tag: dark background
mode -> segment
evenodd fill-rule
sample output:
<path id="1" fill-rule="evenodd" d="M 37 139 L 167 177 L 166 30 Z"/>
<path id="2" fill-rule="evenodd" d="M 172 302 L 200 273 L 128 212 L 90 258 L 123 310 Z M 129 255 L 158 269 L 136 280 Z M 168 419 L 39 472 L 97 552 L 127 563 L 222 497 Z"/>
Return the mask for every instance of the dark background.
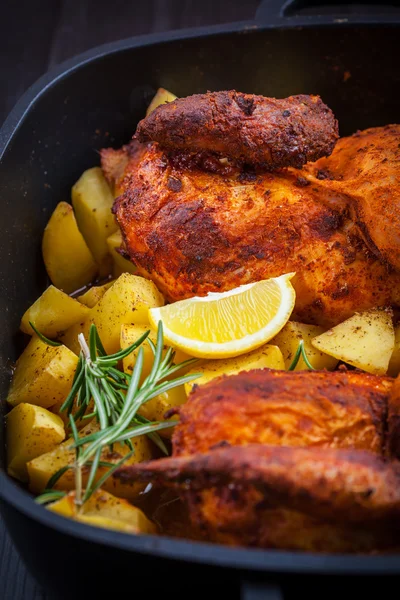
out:
<path id="1" fill-rule="evenodd" d="M 1 76 L 0 99 L 0 125 L 26 89 L 44 73 L 62 61 L 97 45 L 137 35 L 188 27 L 203 26 L 252 19 L 259 4 L 258 0 L 114 0 L 105 1 L 99 0 L 24 0 L 9 2 L 3 0 L 0 24 L 0 72 Z M 50 600 L 26 571 L 13 546 L 0 519 L 0 600 Z M 39 539 L 36 550 L 44 552 L 57 550 L 41 548 Z"/>
<path id="2" fill-rule="evenodd" d="M 0 73 L 2 77 L 0 91 L 0 124 L 26 89 L 44 73 L 66 59 L 100 44 L 137 35 L 190 27 L 204 26 L 243 20 L 252 20 L 260 0 L 110 0 L 24 0 L 8 2 L 3 0 L 1 4 L 0 33 Z M 27 573 L 11 543 L 0 520 L 0 600 L 50 600 Z M 334 0 L 297 0 L 298 6 L 303 6 L 302 13 L 333 12 Z M 400 6 L 399 0 L 375 1 L 381 8 L 386 5 L 385 13 L 395 10 L 394 5 Z M 360 6 L 343 0 L 342 13 L 353 13 L 359 10 Z M 37 552 L 56 552 L 57 549 L 41 547 L 38 539 Z M 320 8 L 308 8 L 312 4 L 331 5 Z M 364 4 L 370 4 L 372 0 L 364 0 Z"/>

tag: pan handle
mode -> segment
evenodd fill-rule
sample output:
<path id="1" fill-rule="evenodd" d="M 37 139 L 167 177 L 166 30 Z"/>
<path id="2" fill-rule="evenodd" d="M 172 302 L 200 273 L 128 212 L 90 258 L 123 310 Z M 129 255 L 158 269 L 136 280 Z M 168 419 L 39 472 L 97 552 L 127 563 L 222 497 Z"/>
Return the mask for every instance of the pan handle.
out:
<path id="1" fill-rule="evenodd" d="M 276 582 L 268 581 L 256 581 L 248 579 L 241 579 L 241 587 L 240 600 L 283 600 L 284 596 L 281 587 Z"/>
<path id="2" fill-rule="evenodd" d="M 344 22 L 366 23 L 387 21 L 394 22 L 400 22 L 400 10 L 396 7 L 388 8 L 387 5 L 382 6 L 379 0 L 367 7 L 357 7 L 357 10 L 344 0 L 335 3 L 330 0 L 261 0 L 255 15 L 255 24 L 260 25 L 282 25 L 282 23 L 303 24 L 311 22 L 317 24 Z"/>

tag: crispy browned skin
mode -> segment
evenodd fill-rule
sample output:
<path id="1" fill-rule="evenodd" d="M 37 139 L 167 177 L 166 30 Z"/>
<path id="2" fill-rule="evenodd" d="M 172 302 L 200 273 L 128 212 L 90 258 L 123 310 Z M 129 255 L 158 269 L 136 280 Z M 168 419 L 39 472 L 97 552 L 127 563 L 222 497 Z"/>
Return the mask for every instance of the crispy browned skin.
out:
<path id="1" fill-rule="evenodd" d="M 128 164 L 130 169 L 134 169 L 146 150 L 146 146 L 133 140 L 128 144 L 119 149 L 105 148 L 100 150 L 101 167 L 104 175 L 116 195 L 121 194 L 120 186 Z"/>
<path id="2" fill-rule="evenodd" d="M 174 456 L 206 452 L 216 444 L 226 442 L 236 446 L 254 443 L 294 446 L 312 446 L 340 448 L 366 449 L 381 454 L 383 450 L 388 397 L 393 380 L 356 371 L 316 372 L 306 371 L 293 373 L 279 370 L 256 370 L 214 380 L 207 384 L 195 388 L 188 402 L 179 409 L 180 423 L 173 433 Z"/>
<path id="3" fill-rule="evenodd" d="M 192 95 L 160 106 L 139 123 L 135 136 L 140 142 L 157 141 L 164 147 L 169 148 L 196 151 L 206 150 L 250 164 L 256 164 L 271 168 L 290 166 L 299 168 L 308 161 L 314 161 L 323 156 L 330 154 L 338 138 L 338 125 L 331 110 L 323 103 L 319 96 L 298 95 L 283 99 L 279 99 L 241 93 L 234 90 Z"/>
<path id="4" fill-rule="evenodd" d="M 123 193 L 116 201 L 114 208 L 131 259 L 138 267 L 140 273 L 152 279 L 170 302 L 213 291 L 225 291 L 243 284 L 295 271 L 297 276 L 292 280 L 297 296 L 294 317 L 305 322 L 331 326 L 362 310 L 377 306 L 398 305 L 400 300 L 400 276 L 373 256 L 366 246 L 358 230 L 347 217 L 347 207 L 341 203 L 333 208 L 321 202 L 321 195 L 330 193 L 319 185 L 319 181 L 309 184 L 303 173 L 289 169 L 274 173 L 245 170 L 231 167 L 212 164 L 197 161 L 191 156 L 167 154 L 155 143 L 148 146 L 139 161 L 134 160 L 128 164 L 121 186 Z"/>
<path id="5" fill-rule="evenodd" d="M 389 548 L 399 541 L 400 509 L 399 466 L 392 467 L 379 456 L 383 451 L 388 397 L 394 380 L 354 371 L 322 372 L 286 372 L 265 369 L 219 378 L 195 389 L 184 406 L 179 409 L 180 419 L 173 436 L 173 458 L 120 469 L 118 477 L 130 479 L 138 478 L 164 485 L 178 486 L 188 507 L 195 536 L 228 544 L 337 552 L 341 551 L 360 552 Z"/>
<path id="6" fill-rule="evenodd" d="M 400 524 L 400 464 L 390 463 L 368 451 L 268 446 L 258 444 L 244 447 L 227 447 L 192 456 L 168 458 L 121 468 L 116 476 L 124 480 L 136 479 L 181 487 L 189 502 L 197 528 L 203 530 L 205 536 L 216 541 L 233 544 L 329 551 L 351 551 L 362 552 L 393 547 L 398 543 Z"/>
<path id="7" fill-rule="evenodd" d="M 380 128 L 371 128 L 339 141 L 332 156 L 328 158 L 323 158 L 307 169 L 319 180 L 321 187 L 329 193 L 320 196 L 331 203 L 335 195 L 341 196 L 348 205 L 354 218 L 370 250 L 396 268 L 400 268 L 400 125 L 388 125 Z"/>

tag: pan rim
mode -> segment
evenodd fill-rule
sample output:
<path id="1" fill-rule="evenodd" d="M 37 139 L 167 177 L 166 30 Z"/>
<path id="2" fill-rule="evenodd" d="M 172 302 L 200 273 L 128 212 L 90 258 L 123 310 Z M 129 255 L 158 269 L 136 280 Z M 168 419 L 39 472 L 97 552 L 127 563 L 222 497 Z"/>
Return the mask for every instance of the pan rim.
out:
<path id="1" fill-rule="evenodd" d="M 19 488 L 2 468 L 0 474 L 0 500 L 27 517 L 61 533 L 90 542 L 155 557 L 229 568 L 239 568 L 267 573 L 329 574 L 346 575 L 379 575 L 400 573 L 400 553 L 376 556 L 345 554 L 319 554 L 300 551 L 272 550 L 228 547 L 220 544 L 177 539 L 165 536 L 135 535 L 93 527 L 73 521 L 51 512 L 36 504 L 29 492 Z M 98 46 L 65 61 L 45 74 L 29 87 L 11 111 L 0 129 L 0 165 L 3 156 L 31 109 L 47 91 L 74 72 L 102 58 L 140 47 L 173 41 L 235 33 L 241 34 L 274 29 L 292 29 L 318 27 L 338 27 L 337 18 L 322 17 L 318 19 L 300 18 L 278 18 L 276 22 L 268 25 L 259 25 L 253 21 L 242 21 L 228 24 L 184 29 L 138 36 Z M 376 17 L 349 18 L 339 27 L 358 26 L 395 26 L 400 23 L 392 18 L 381 18 L 378 23 Z"/>

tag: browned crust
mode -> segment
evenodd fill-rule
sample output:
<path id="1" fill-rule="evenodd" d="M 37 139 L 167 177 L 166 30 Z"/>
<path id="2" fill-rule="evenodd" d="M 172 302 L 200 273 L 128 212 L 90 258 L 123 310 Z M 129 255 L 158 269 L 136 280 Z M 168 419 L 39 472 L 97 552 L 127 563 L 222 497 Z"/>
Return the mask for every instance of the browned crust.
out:
<path id="1" fill-rule="evenodd" d="M 335 520 L 356 523 L 367 521 L 384 521 L 397 527 L 400 523 L 400 463 L 390 462 L 368 451 L 268 446 L 256 444 L 243 447 L 227 447 L 192 456 L 167 458 L 120 468 L 114 476 L 123 481 L 151 481 L 155 484 L 171 485 L 181 487 L 186 490 L 197 491 L 228 485 L 234 483 L 253 486 L 262 492 L 269 505 L 294 510 L 330 521 Z"/>
<path id="2" fill-rule="evenodd" d="M 400 125 L 391 124 L 383 127 L 371 128 L 339 140 L 332 155 L 327 158 L 323 158 L 313 165 L 308 165 L 307 170 L 317 179 L 319 187 L 329 189 L 332 194 L 320 194 L 323 201 L 339 194 L 345 199 L 367 245 L 374 254 L 394 267 L 400 269 L 400 140 Z M 324 179 L 320 179 L 323 172 Z"/>
<path id="3" fill-rule="evenodd" d="M 231 90 L 189 96 L 160 106 L 138 124 L 135 138 L 142 142 L 156 141 L 167 148 L 195 151 L 208 150 L 250 164 L 255 164 L 270 168 L 289 166 L 299 168 L 307 162 L 316 160 L 331 153 L 338 138 L 338 125 L 331 110 L 323 103 L 319 96 L 298 95 L 283 99 L 269 98 L 250 94 L 246 94 Z"/>
<path id="4" fill-rule="evenodd" d="M 134 161 L 128 165 L 122 185 L 124 192 L 116 201 L 114 209 L 126 243 L 126 248 L 141 274 L 152 279 L 168 300 L 175 301 L 213 291 L 225 291 L 243 284 L 295 271 L 296 275 L 292 282 L 296 291 L 295 319 L 328 327 L 339 323 L 358 311 L 399 303 L 400 275 L 389 271 L 386 266 L 372 256 L 349 222 L 341 204 L 334 208 L 324 205 L 323 196 L 333 196 L 330 192 L 314 185 L 299 185 L 299 172 L 288 170 L 272 173 L 244 170 L 228 175 L 204 170 L 195 166 L 186 167 L 161 150 L 157 143 L 151 143 L 139 162 Z"/>
<path id="5" fill-rule="evenodd" d="M 245 445 L 255 443 L 274 445 L 365 449 L 381 454 L 384 448 L 388 397 L 393 380 L 356 371 L 320 372 L 292 372 L 265 369 L 245 372 L 232 376 L 225 376 L 195 387 L 188 400 L 179 410 L 180 422 L 173 433 L 173 447 L 175 456 L 206 452 L 217 444 Z"/>

